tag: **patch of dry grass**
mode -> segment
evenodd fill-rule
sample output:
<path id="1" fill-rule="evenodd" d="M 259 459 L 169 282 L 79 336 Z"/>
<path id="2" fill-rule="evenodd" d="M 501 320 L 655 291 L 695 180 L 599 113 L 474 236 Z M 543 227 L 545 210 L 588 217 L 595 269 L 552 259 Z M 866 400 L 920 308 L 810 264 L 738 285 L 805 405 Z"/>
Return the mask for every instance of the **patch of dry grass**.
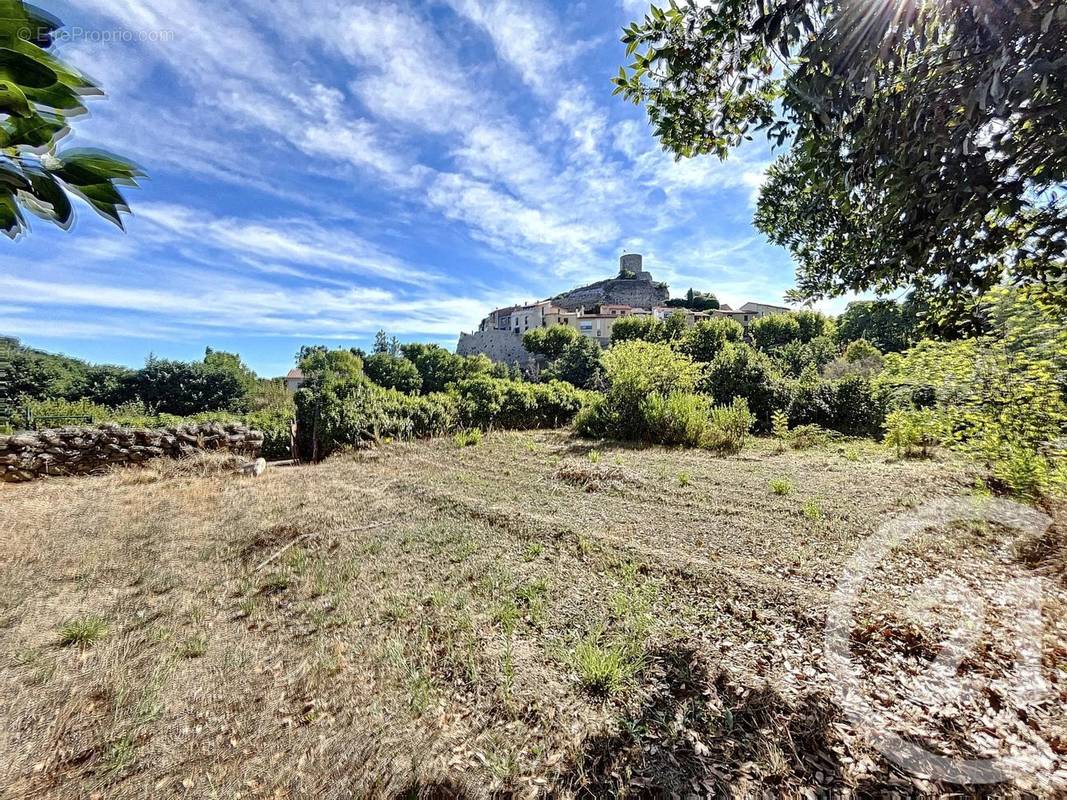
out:
<path id="1" fill-rule="evenodd" d="M 827 447 L 781 454 L 762 441 L 741 456 L 723 459 L 705 453 L 601 446 L 596 459 L 562 433 L 496 433 L 474 449 L 447 441 L 399 445 L 248 480 L 203 465 L 0 488 L 0 647 L 12 656 L 0 662 L 0 783 L 17 798 L 315 797 L 596 796 L 704 793 L 743 796 L 850 788 L 862 793 L 945 789 L 903 776 L 848 732 L 821 662 L 823 616 L 844 561 L 883 519 L 934 496 L 963 494 L 972 481 L 960 464 L 927 462 L 888 463 L 872 448 L 854 461 Z M 906 614 L 907 589 L 883 588 L 856 633 L 856 646 L 876 664 L 926 653 Z M 913 583 L 938 573 L 964 545 L 972 553 L 993 552 L 1000 538 L 948 531 L 908 550 L 891 563 Z M 107 633 L 88 646 L 60 647 L 56 633 L 73 620 L 107 620 Z M 1031 721 L 1053 750 L 1067 740 L 1052 712 Z M 785 473 L 795 493 L 775 496 L 767 485 Z M 950 745 L 967 738 L 961 729 L 937 734 Z M 1063 668 L 1054 658 L 1045 663 L 1051 677 Z"/>

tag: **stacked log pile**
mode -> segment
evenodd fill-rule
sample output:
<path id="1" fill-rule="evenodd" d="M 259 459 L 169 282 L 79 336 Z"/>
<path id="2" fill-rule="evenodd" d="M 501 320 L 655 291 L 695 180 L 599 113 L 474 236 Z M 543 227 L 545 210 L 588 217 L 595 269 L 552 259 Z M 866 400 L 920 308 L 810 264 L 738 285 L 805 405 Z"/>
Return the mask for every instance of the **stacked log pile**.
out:
<path id="1" fill-rule="evenodd" d="M 180 458 L 202 451 L 227 451 L 254 458 L 258 456 L 263 444 L 263 433 L 235 423 L 206 423 L 150 430 L 103 426 L 96 428 L 66 428 L 0 437 L 0 482 L 24 482 L 47 476 L 65 476 L 101 474 L 118 465 L 140 464 L 155 458 Z"/>

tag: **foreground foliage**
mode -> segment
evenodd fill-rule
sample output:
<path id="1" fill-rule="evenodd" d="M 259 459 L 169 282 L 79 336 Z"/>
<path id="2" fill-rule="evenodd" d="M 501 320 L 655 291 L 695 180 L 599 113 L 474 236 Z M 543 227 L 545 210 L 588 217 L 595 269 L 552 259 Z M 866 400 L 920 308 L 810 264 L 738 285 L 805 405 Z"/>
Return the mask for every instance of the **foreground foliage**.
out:
<path id="1" fill-rule="evenodd" d="M 930 440 L 937 440 L 978 457 L 991 471 L 995 478 L 1014 491 L 1030 496 L 1067 489 L 1067 341 L 1067 303 L 1062 293 L 1048 293 L 1036 288 L 1016 289 L 999 288 L 989 294 L 983 306 L 991 334 L 958 342 L 924 342 L 904 354 L 887 356 L 885 372 L 878 379 L 898 409 L 929 409 L 927 416 L 897 416 L 891 429 L 893 445 L 906 450 L 917 446 L 928 449 Z"/>
<path id="2" fill-rule="evenodd" d="M 812 3 L 745 0 L 711 3 L 684 0 L 656 9 L 626 29 L 623 39 L 635 61 L 616 78 L 618 91 L 646 107 L 656 134 L 666 147 L 682 157 L 713 152 L 723 158 L 757 129 L 792 149 L 772 167 L 756 213 L 756 225 L 795 256 L 801 295 L 815 297 L 867 290 L 888 294 L 907 286 L 936 303 L 932 323 L 953 331 L 974 329 L 973 300 L 996 285 L 1006 270 L 1014 282 L 1053 285 L 1062 280 L 1067 208 L 1060 188 L 1067 173 L 1067 67 L 1061 53 L 1067 34 L 1067 8 L 1055 0 L 982 2 L 951 0 L 871 3 L 828 0 Z"/>
<path id="3" fill-rule="evenodd" d="M 58 19 L 21 0 L 0 0 L 0 232 L 13 239 L 27 230 L 25 211 L 67 229 L 74 223 L 74 211 L 68 194 L 78 195 L 103 216 L 122 228 L 122 213 L 130 211 L 119 187 L 134 186 L 143 173 L 133 163 L 102 151 L 87 149 L 58 149 L 58 145 L 70 132 L 70 120 L 87 112 L 85 98 L 103 93 L 86 77 L 51 53 L 61 23 Z"/>

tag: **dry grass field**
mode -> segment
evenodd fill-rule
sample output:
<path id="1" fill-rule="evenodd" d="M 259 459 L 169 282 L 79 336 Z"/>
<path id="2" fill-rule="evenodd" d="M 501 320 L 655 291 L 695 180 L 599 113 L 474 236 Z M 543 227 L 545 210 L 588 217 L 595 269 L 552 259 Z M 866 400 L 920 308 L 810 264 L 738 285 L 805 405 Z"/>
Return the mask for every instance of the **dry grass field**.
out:
<path id="1" fill-rule="evenodd" d="M 699 452 L 586 445 L 560 433 L 506 433 L 465 449 L 450 441 L 397 445 L 246 480 L 199 463 L 0 488 L 0 782 L 8 798 L 240 798 L 726 796 L 905 796 L 947 788 L 901 772 L 863 742 L 838 705 L 822 658 L 825 614 L 845 561 L 885 520 L 934 498 L 970 495 L 975 478 L 962 463 L 947 460 L 895 462 L 869 443 L 781 453 L 765 441 L 730 459 Z M 1013 643 L 993 635 L 963 665 L 987 690 L 936 708 L 899 707 L 899 733 L 946 753 L 976 755 L 1033 745 L 1045 759 L 1007 785 L 960 789 L 963 795 L 1055 796 L 1066 775 L 1064 582 L 1059 527 L 1038 541 L 1011 543 L 1009 530 L 969 523 L 929 531 L 886 561 L 865 600 L 852 641 L 888 708 L 894 682 L 938 649 L 910 599 L 914 588 L 965 559 L 1010 576 L 1043 575 L 1045 638 L 1040 667 L 1050 691 L 1022 713 L 997 692 Z"/>

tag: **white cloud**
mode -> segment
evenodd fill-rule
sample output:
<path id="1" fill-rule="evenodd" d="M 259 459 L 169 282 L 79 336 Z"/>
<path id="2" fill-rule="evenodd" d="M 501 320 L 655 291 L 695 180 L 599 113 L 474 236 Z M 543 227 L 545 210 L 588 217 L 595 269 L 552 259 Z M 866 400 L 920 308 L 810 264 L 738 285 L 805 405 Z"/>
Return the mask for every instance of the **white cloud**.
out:
<path id="1" fill-rule="evenodd" d="M 214 217 L 182 206 L 156 203 L 139 206 L 139 216 L 168 234 L 193 240 L 202 245 L 209 244 L 237 255 L 274 259 L 327 269 L 337 269 L 376 276 L 388 280 L 421 285 L 440 280 L 440 276 L 417 269 L 383 252 L 370 242 L 347 231 L 331 230 L 305 219 L 258 222 Z"/>

